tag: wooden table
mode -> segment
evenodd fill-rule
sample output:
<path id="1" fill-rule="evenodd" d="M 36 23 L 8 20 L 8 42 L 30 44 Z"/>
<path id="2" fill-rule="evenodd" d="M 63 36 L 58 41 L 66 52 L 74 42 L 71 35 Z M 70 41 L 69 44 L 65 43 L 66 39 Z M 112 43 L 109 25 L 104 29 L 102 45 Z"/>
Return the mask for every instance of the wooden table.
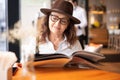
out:
<path id="1" fill-rule="evenodd" d="M 36 80 L 120 80 L 120 73 L 118 73 L 107 71 L 102 70 L 90 69 L 77 69 L 63 68 L 35 68 L 36 76 Z M 13 78 L 12 80 L 24 80 L 19 78 L 16 78 L 20 75 L 20 71 L 21 71 L 20 69 Z M 29 79 L 24 79 L 27 80 Z"/>

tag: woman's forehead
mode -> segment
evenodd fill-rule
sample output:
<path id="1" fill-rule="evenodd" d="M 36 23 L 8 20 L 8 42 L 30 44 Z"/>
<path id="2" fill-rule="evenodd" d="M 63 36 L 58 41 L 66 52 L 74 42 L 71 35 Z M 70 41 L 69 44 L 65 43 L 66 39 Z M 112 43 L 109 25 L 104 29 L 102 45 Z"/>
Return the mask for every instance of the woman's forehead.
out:
<path id="1" fill-rule="evenodd" d="M 50 13 L 56 15 L 60 17 L 64 17 L 68 18 L 69 17 L 65 15 L 65 14 L 57 12 L 52 12 Z"/>

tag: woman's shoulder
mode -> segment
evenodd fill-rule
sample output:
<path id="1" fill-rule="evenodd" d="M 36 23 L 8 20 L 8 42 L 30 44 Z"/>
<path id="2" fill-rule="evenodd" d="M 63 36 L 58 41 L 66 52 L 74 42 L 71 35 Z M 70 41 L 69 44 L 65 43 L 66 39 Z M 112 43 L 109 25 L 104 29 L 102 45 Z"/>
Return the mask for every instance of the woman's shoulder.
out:
<path id="1" fill-rule="evenodd" d="M 80 44 L 79 40 L 77 39 L 75 42 L 75 44 Z"/>
<path id="2" fill-rule="evenodd" d="M 82 50 L 81 44 L 80 44 L 79 40 L 76 40 L 76 41 L 74 45 L 76 47 Z"/>

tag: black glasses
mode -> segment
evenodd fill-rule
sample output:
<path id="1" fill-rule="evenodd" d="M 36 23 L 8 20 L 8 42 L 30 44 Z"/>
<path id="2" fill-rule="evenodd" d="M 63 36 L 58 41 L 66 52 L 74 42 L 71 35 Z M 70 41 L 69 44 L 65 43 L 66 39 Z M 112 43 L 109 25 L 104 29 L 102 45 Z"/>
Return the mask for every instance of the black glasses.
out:
<path id="1" fill-rule="evenodd" d="M 63 25 L 65 25 L 69 23 L 69 20 L 66 18 L 59 18 L 58 16 L 54 15 L 51 14 L 50 17 L 53 22 L 58 22 L 56 21 L 60 20 L 60 23 Z"/>

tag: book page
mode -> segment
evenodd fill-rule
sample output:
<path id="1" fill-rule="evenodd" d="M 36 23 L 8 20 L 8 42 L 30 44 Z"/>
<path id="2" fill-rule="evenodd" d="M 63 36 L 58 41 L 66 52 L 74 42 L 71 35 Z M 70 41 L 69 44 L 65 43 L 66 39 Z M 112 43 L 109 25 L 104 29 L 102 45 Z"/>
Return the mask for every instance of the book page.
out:
<path id="1" fill-rule="evenodd" d="M 79 51 L 74 53 L 73 54 L 73 58 L 75 56 L 76 57 L 80 57 L 85 59 L 88 60 L 95 62 L 97 62 L 97 61 L 105 58 L 103 54 L 90 52 L 84 51 Z"/>
<path id="2" fill-rule="evenodd" d="M 58 53 L 53 53 L 55 54 L 35 54 L 35 60 L 33 61 L 40 61 L 53 59 L 65 58 L 69 59 L 68 58 L 66 55 Z"/>

